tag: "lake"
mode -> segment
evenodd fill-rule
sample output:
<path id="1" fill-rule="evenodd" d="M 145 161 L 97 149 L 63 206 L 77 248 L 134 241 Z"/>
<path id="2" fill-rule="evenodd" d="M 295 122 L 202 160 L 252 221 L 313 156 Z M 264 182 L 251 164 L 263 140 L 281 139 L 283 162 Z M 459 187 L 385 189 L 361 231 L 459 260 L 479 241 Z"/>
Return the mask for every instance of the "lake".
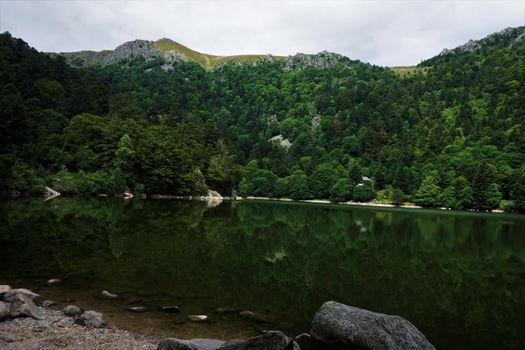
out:
<path id="1" fill-rule="evenodd" d="M 181 338 L 210 337 L 227 339 L 257 335 L 263 329 L 280 329 L 291 335 L 306 331 L 315 312 L 324 301 L 333 300 L 375 311 L 403 316 L 419 328 L 435 346 L 445 349 L 476 349 L 483 348 L 518 349 L 525 341 L 525 215 L 356 207 L 333 205 L 255 201 L 225 202 L 213 208 L 202 202 L 167 200 L 132 200 L 128 202 L 112 198 L 59 198 L 47 201 L 38 198 L 0 201 L 0 284 L 31 288 L 65 306 L 64 299 L 71 298 L 76 305 L 101 311 L 109 323 L 136 331 Z M 97 297 L 102 289 L 124 296 L 139 296 L 150 311 L 139 314 L 128 311 L 123 300 L 104 300 Z M 218 314 L 213 311 L 220 306 L 255 312 L 262 320 L 243 319 L 236 313 Z M 211 322 L 197 324 L 186 319 L 188 314 L 208 314 Z M 181 314 L 162 313 L 158 307 L 175 304 L 181 308 Z M 55 286 L 45 286 L 49 278 L 63 278 L 65 283 Z"/>

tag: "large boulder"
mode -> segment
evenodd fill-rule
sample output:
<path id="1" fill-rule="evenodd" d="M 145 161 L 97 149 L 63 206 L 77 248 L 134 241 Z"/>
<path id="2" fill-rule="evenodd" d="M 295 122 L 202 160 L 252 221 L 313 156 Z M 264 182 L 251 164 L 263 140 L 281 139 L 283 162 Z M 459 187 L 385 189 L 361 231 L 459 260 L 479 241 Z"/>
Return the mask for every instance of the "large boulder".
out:
<path id="1" fill-rule="evenodd" d="M 173 338 L 162 339 L 158 346 L 156 350 L 215 350 L 219 348 L 224 342 L 224 341 L 212 339 L 200 339 L 184 340 Z"/>
<path id="2" fill-rule="evenodd" d="M 258 336 L 246 339 L 229 341 L 222 345 L 218 350 L 288 350 L 299 349 L 295 342 L 280 331 L 270 331 Z"/>
<path id="3" fill-rule="evenodd" d="M 404 318 L 373 312 L 331 301 L 323 304 L 314 317 L 311 334 L 316 341 L 330 346 L 337 349 L 353 349 L 357 348 L 375 350 L 391 350 L 395 349 L 409 350 L 413 349 L 424 350 L 436 349 L 417 328 Z"/>
<path id="4" fill-rule="evenodd" d="M 33 301 L 33 297 L 39 296 L 38 295 L 27 290 L 23 289 L 13 289 L 6 293 L 5 298 L 10 304 L 10 317 L 24 316 L 28 316 L 40 320 L 45 319 L 42 311 Z"/>

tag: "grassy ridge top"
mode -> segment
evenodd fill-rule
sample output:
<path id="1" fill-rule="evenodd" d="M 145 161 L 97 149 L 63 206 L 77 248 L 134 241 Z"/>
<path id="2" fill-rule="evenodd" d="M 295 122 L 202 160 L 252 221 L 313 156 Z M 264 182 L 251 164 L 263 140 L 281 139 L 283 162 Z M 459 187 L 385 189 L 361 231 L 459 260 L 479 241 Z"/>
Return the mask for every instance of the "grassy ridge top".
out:
<path id="1" fill-rule="evenodd" d="M 219 64 L 225 63 L 230 61 L 237 62 L 245 62 L 249 63 L 254 62 L 262 58 L 267 57 L 267 55 L 259 55 L 255 54 L 251 55 L 240 55 L 224 56 L 212 55 L 198 52 L 187 47 L 170 39 L 165 38 L 155 41 L 155 46 L 163 53 L 171 51 L 184 55 L 189 61 L 195 62 L 208 69 L 214 67 Z M 284 60 L 285 56 L 271 56 L 277 60 Z"/>

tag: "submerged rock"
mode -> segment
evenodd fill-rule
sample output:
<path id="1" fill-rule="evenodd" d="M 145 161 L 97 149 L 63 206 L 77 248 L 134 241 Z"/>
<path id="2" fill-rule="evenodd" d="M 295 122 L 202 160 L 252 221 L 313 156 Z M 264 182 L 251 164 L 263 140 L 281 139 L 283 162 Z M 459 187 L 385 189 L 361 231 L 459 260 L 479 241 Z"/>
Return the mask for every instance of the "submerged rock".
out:
<path id="1" fill-rule="evenodd" d="M 101 313 L 95 311 L 89 310 L 90 311 L 86 311 L 75 321 L 79 324 L 83 325 L 90 328 L 101 328 L 106 326 L 106 324 L 102 317 Z"/>
<path id="2" fill-rule="evenodd" d="M 317 341 L 338 349 L 354 349 L 358 347 L 363 349 L 380 350 L 389 350 L 393 349 L 406 350 L 414 349 L 425 350 L 435 350 L 435 348 L 415 326 L 402 317 L 377 313 L 331 301 L 323 304 L 314 317 L 312 324 L 312 337 Z"/>
<path id="3" fill-rule="evenodd" d="M 295 342 L 280 331 L 269 331 L 259 336 L 246 339 L 229 341 L 222 345 L 219 350 L 270 350 L 299 349 Z"/>
<path id="4" fill-rule="evenodd" d="M 220 307 L 214 310 L 216 313 L 221 314 L 227 314 L 236 313 L 242 311 L 242 309 L 235 307 L 231 307 L 225 306 L 227 307 Z"/>
<path id="5" fill-rule="evenodd" d="M 252 312 L 253 311 L 241 311 L 239 314 L 241 318 L 242 318 L 248 321 L 253 321 L 267 323 L 271 323 L 272 321 L 269 316 Z"/>
<path id="6" fill-rule="evenodd" d="M 47 281 L 47 284 L 50 285 L 54 285 L 61 284 L 63 281 L 61 279 L 55 278 L 53 279 L 51 279 Z"/>
<path id="7" fill-rule="evenodd" d="M 184 340 L 173 338 L 168 338 L 160 341 L 157 350 L 215 350 L 225 343 L 224 341 L 213 339 L 198 339 Z"/>
<path id="8" fill-rule="evenodd" d="M 141 313 L 147 311 L 147 308 L 143 306 L 135 306 L 131 307 L 128 307 L 127 310 L 137 313 Z"/>
<path id="9" fill-rule="evenodd" d="M 44 318 L 43 312 L 34 302 L 32 296 L 38 296 L 38 295 L 28 290 L 22 289 L 14 289 L 6 293 L 6 299 L 10 304 L 10 317 L 24 316 L 28 316 L 40 320 Z"/>
<path id="10" fill-rule="evenodd" d="M 209 320 L 207 315 L 189 315 L 188 318 L 189 319 L 194 322 L 201 322 Z"/>
<path id="11" fill-rule="evenodd" d="M 133 296 L 132 296 L 125 298 L 125 303 L 128 305 L 130 305 L 142 302 L 143 300 L 141 298 Z"/>
<path id="12" fill-rule="evenodd" d="M 74 305 L 67 305 L 63 310 L 64 315 L 71 317 L 76 317 L 80 315 L 82 311 L 81 310 L 80 308 Z"/>
<path id="13" fill-rule="evenodd" d="M 111 293 L 105 290 L 103 290 L 102 292 L 101 290 L 100 296 L 105 299 L 118 299 L 119 297 L 118 295 Z"/>
<path id="14" fill-rule="evenodd" d="M 169 313 L 179 313 L 180 311 L 179 307 L 175 306 L 164 306 L 160 308 L 161 311 Z"/>

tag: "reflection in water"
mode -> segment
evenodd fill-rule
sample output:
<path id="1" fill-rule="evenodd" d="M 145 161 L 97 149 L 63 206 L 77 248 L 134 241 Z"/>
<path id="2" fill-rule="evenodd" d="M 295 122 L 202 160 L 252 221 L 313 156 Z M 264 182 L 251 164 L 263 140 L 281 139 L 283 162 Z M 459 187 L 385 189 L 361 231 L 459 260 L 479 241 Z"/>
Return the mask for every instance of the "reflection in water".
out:
<path id="1" fill-rule="evenodd" d="M 310 319 L 322 302 L 331 299 L 372 310 L 404 316 L 424 332 L 438 348 L 518 348 L 525 340 L 521 331 L 525 325 L 525 218 L 520 216 L 412 210 L 360 208 L 304 204 L 260 202 L 223 203 L 213 208 L 199 202 L 154 200 L 126 202 L 115 200 L 61 198 L 48 202 L 37 200 L 20 200 L 0 203 L 0 254 L 2 261 L 0 280 L 45 278 L 60 275 L 79 282 L 78 289 L 93 287 L 130 292 L 159 299 L 168 296 L 204 311 L 227 305 L 248 309 L 269 315 L 275 320 L 291 322 L 289 332 L 308 331 Z M 196 336 L 215 335 L 209 328 Z M 171 328 L 172 336 L 183 330 Z"/>

